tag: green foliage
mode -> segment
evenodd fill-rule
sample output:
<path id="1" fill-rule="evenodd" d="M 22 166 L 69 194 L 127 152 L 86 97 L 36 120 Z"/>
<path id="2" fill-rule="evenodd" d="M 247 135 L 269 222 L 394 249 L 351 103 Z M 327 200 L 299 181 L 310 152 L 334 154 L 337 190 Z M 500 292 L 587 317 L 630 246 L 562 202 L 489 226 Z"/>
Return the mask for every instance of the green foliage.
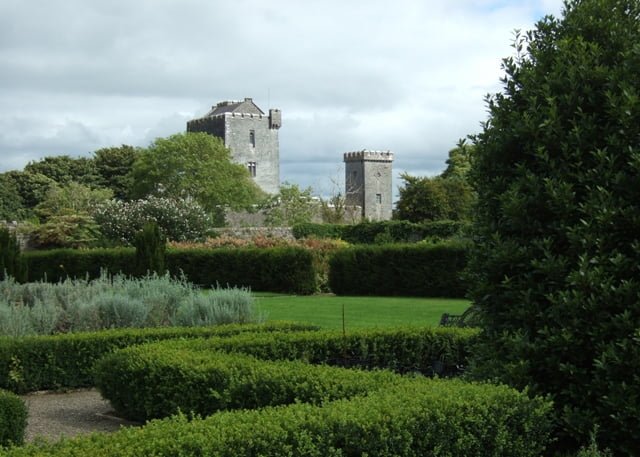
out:
<path id="1" fill-rule="evenodd" d="M 140 151 L 134 163 L 131 176 L 133 180 L 132 198 L 141 198 L 151 195 L 179 198 L 192 197 L 208 211 L 219 215 L 220 207 L 228 206 L 234 209 L 246 208 L 258 202 L 263 194 L 250 177 L 245 166 L 231 162 L 229 151 L 220 139 L 205 133 L 187 133 L 173 135 L 167 138 L 158 138 L 147 148 Z"/>
<path id="2" fill-rule="evenodd" d="M 466 220 L 470 218 L 470 213 L 474 198 L 474 194 L 469 184 L 463 178 L 456 178 L 446 179 L 442 177 L 417 177 L 404 173 L 400 176 L 404 183 L 399 190 L 399 198 L 393 218 L 413 222 L 447 220 Z"/>
<path id="3" fill-rule="evenodd" d="M 134 273 L 135 259 L 135 249 L 129 248 L 68 249 L 60 249 L 27 251 L 22 254 L 27 264 L 29 282 L 41 281 L 56 282 L 62 281 L 68 278 L 81 278 L 92 279 L 99 278 L 104 271 L 114 274 L 122 273 L 130 275 Z"/>
<path id="4" fill-rule="evenodd" d="M 69 215 L 90 215 L 96 206 L 105 202 L 112 198 L 112 191 L 108 189 L 93 189 L 85 185 L 72 181 L 64 185 L 54 185 L 49 188 L 42 201 L 36 205 L 34 210 L 41 220 L 45 221 L 54 216 Z"/>
<path id="5" fill-rule="evenodd" d="M 118 413 L 126 418 L 142 422 L 156 418 L 164 418 L 179 412 L 207 416 L 222 410 L 237 409 L 254 409 L 297 402 L 319 404 L 336 399 L 347 398 L 368 393 L 398 382 L 400 378 L 387 371 L 366 372 L 333 367 L 311 365 L 300 361 L 287 361 L 267 362 L 245 355 L 193 350 L 185 347 L 180 343 L 167 342 L 128 348 L 106 356 L 96 364 L 96 385 L 104 397 L 109 400 Z"/>
<path id="6" fill-rule="evenodd" d="M 73 158 L 67 155 L 53 156 L 46 157 L 38 161 L 28 163 L 24 169 L 24 173 L 44 175 L 62 186 L 66 185 L 73 181 L 88 186 L 97 187 L 99 181 L 99 177 L 93 160 L 85 157 Z"/>
<path id="7" fill-rule="evenodd" d="M 37 204 L 43 200 L 49 188 L 56 184 L 57 182 L 41 173 L 33 173 L 18 171 L 5 172 L 5 176 L 12 182 L 21 198 L 23 206 L 27 209 L 33 209 Z"/>
<path id="8" fill-rule="evenodd" d="M 136 262 L 135 271 L 137 275 L 144 276 L 154 273 L 162 275 L 165 271 L 166 238 L 161 232 L 157 223 L 150 222 L 144 225 L 141 231 L 136 234 L 134 241 L 134 245 L 136 249 L 135 262 Z"/>
<path id="9" fill-rule="evenodd" d="M 133 184 L 133 179 L 131 175 L 132 168 L 138 153 L 134 147 L 125 145 L 118 147 L 103 148 L 95 151 L 93 159 L 96 170 L 100 178 L 99 182 L 101 186 L 111 189 L 115 197 L 119 199 L 124 199 L 128 198 Z"/>
<path id="10" fill-rule="evenodd" d="M 26 264 L 22 256 L 20 247 L 15 234 L 4 227 L 0 227 L 0 280 L 5 280 L 8 276 L 20 281 L 26 280 Z"/>
<path id="11" fill-rule="evenodd" d="M 89 247 L 97 243 L 101 236 L 99 227 L 95 221 L 91 216 L 84 214 L 64 214 L 50 217 L 45 223 L 25 226 L 25 230 L 29 233 L 29 241 L 32 246 L 42 249 L 71 248 L 77 249 Z"/>
<path id="12" fill-rule="evenodd" d="M 204 287 L 213 287 L 217 284 L 249 288 L 253 290 L 302 294 L 313 294 L 317 288 L 317 277 L 312 253 L 308 249 L 292 247 L 278 247 L 265 249 L 254 248 L 240 249 L 172 249 L 166 253 L 167 269 L 174 275 L 183 274 L 192 282 Z"/>
<path id="13" fill-rule="evenodd" d="M 466 144 L 465 140 L 461 140 L 454 149 L 450 150 L 446 162 L 447 166 L 440 176 L 445 179 L 460 179 L 467 180 L 470 171 L 472 166 L 472 162 L 475 150 L 475 146 L 471 144 Z"/>
<path id="14" fill-rule="evenodd" d="M 461 276 L 466 266 L 469 248 L 466 243 L 454 242 L 446 242 L 437 244 L 390 245 L 378 246 L 358 246 L 337 251 L 330 260 L 329 283 L 332 292 L 341 295 L 417 296 L 440 297 L 464 297 L 468 288 L 466 282 Z"/>
<path id="15" fill-rule="evenodd" d="M 2 173 L 0 176 L 0 221 L 17 221 L 23 219 L 25 215 L 25 209 L 22 197 L 19 192 L 14 180 L 10 178 L 7 173 Z"/>
<path id="16" fill-rule="evenodd" d="M 97 361 L 105 355 L 118 349 L 149 342 L 172 339 L 181 339 L 219 337 L 226 337 L 244 332 L 257 332 L 288 331 L 311 330 L 313 326 L 300 324 L 284 323 L 227 325 L 211 327 L 184 328 L 176 327 L 138 329 L 115 329 L 86 333 L 73 333 L 50 336 L 0 337 L 0 387 L 15 392 L 26 392 L 50 389 L 85 387 L 94 385 L 92 368 Z"/>
<path id="17" fill-rule="evenodd" d="M 316 212 L 317 204 L 314 203 L 311 188 L 302 189 L 296 184 L 291 184 L 286 182 L 281 184 L 280 188 L 278 193 L 270 197 L 262 206 L 265 212 L 265 223 L 270 226 L 291 226 L 297 224 L 306 223 L 310 222 Z"/>
<path id="18" fill-rule="evenodd" d="M 640 271 L 640 187 L 637 180 L 640 173 L 640 100 L 638 84 L 640 69 L 640 3 L 629 0 L 587 0 L 566 2 L 563 18 L 545 17 L 531 33 L 515 36 L 515 56 L 504 60 L 503 91 L 488 99 L 490 118 L 476 139 L 473 176 L 479 199 L 472 270 L 476 281 L 473 295 L 484 319 L 484 331 L 475 369 L 477 376 L 496 379 L 519 388 L 528 386 L 533 394 L 549 394 L 556 405 L 558 449 L 572 451 L 588 442 L 593 425 L 599 425 L 598 442 L 618 455 L 636 455 L 640 441 Z"/>
<path id="19" fill-rule="evenodd" d="M 184 277 L 191 282 L 204 287 L 214 287 L 218 284 L 249 288 L 253 290 L 305 294 L 314 293 L 318 287 L 318 272 L 316 268 L 317 261 L 308 249 L 296 247 L 275 247 L 277 248 L 217 249 L 170 249 L 165 254 L 165 266 L 174 277 Z M 98 278 L 103 270 L 113 274 L 121 273 L 131 275 L 135 273 L 135 251 L 130 248 L 80 250 L 64 249 L 45 251 L 28 251 L 23 254 L 28 267 L 29 281 L 43 281 L 56 282 L 68 278 Z"/>
<path id="20" fill-rule="evenodd" d="M 293 234 L 296 239 L 300 239 L 313 237 L 318 238 L 327 238 L 338 239 L 342 238 L 343 230 L 344 226 L 336 224 L 327 224 L 311 223 L 302 223 L 293 225 L 292 230 Z"/>
<path id="21" fill-rule="evenodd" d="M 467 364 L 469 353 L 478 331 L 471 329 L 459 329 L 406 326 L 390 328 L 360 329 L 345 333 L 336 330 L 307 332 L 240 335 L 226 339 L 213 339 L 185 343 L 185 347 L 196 350 L 219 351 L 248 354 L 266 360 L 303 360 L 310 363 L 369 369 L 389 369 L 399 373 L 420 373 L 427 376 L 439 375 L 444 376 L 458 375 Z"/>
<path id="22" fill-rule="evenodd" d="M 353 244 L 382 244 L 383 239 L 389 242 L 400 243 L 415 242 L 425 240 L 444 239 L 454 237 L 462 237 L 468 228 L 468 222 L 447 220 L 431 221 L 423 221 L 419 223 L 394 220 L 392 221 L 367 222 L 351 225 L 304 223 L 292 226 L 295 239 L 315 237 L 316 238 L 339 238 Z"/>
<path id="23" fill-rule="evenodd" d="M 3 446 L 20 445 L 23 443 L 27 422 L 27 409 L 24 401 L 14 394 L 0 389 L 0 448 Z"/>
<path id="24" fill-rule="evenodd" d="M 126 428 L 114 434 L 94 435 L 54 444 L 32 445 L 0 454 L 7 457 L 92 455 L 113 456 L 168 455 L 193 456 L 323 456 L 406 456 L 433 455 L 493 457 L 537 457 L 544 451 L 549 435 L 549 403 L 539 399 L 529 399 L 526 395 L 504 386 L 481 385 L 435 380 L 408 379 L 391 388 L 348 400 L 330 402 L 321 407 L 309 404 L 302 404 L 245 411 L 222 412 L 203 419 L 189 419 L 183 415 L 152 422 L 143 427 Z"/>

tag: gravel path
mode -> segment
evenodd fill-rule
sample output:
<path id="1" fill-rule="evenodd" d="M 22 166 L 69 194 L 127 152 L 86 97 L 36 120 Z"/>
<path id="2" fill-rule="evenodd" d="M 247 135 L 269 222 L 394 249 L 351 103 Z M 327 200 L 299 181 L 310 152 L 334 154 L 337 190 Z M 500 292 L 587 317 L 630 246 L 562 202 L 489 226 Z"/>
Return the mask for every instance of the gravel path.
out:
<path id="1" fill-rule="evenodd" d="M 50 439 L 56 439 L 62 436 L 73 436 L 95 432 L 113 432 L 125 425 L 139 425 L 113 416 L 113 411 L 108 401 L 103 399 L 96 389 L 80 390 L 63 393 L 38 392 L 22 396 L 28 408 L 28 422 L 25 439 L 28 443 L 36 437 L 44 437 Z"/>

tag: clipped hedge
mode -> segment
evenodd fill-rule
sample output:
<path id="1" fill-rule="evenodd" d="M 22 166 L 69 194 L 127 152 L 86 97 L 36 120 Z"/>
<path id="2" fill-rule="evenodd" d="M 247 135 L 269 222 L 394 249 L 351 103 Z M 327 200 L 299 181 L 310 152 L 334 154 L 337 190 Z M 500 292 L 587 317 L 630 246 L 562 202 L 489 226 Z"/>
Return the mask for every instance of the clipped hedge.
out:
<path id="1" fill-rule="evenodd" d="M 218 284 L 250 288 L 254 290 L 301 294 L 310 294 L 315 292 L 317 288 L 316 273 L 312 254 L 307 249 L 292 247 L 279 247 L 259 249 L 177 249 L 167 251 L 165 258 L 166 268 L 174 275 L 179 276 L 184 274 L 189 282 L 208 287 Z M 39 251 L 29 251 L 24 254 L 29 273 L 28 280 L 32 282 L 42 280 L 57 282 L 68 277 L 93 279 L 99 277 L 102 269 L 114 274 L 121 273 L 128 275 L 135 275 L 135 249 L 127 248 L 82 250 L 62 249 Z"/>
<path id="2" fill-rule="evenodd" d="M 86 333 L 65 334 L 52 336 L 8 337 L 0 337 L 0 387 L 15 392 L 25 392 L 48 389 L 70 388 L 92 386 L 93 380 L 92 368 L 96 361 L 106 354 L 117 349 L 148 342 L 179 338 L 203 338 L 215 336 L 225 337 L 245 332 L 259 332 L 308 330 L 317 328 L 309 325 L 286 323 L 242 325 L 235 324 L 210 327 L 127 329 L 118 329 Z"/>
<path id="3" fill-rule="evenodd" d="M 394 220 L 390 221 L 365 222 L 351 225 L 304 223 L 293 226 L 293 234 L 296 239 L 313 237 L 320 238 L 339 238 L 353 244 L 374 244 L 415 242 L 431 238 L 448 238 L 462 235 L 469 227 L 469 222 L 447 220 L 435 221 L 427 221 L 419 223 Z"/>
<path id="4" fill-rule="evenodd" d="M 292 332 L 288 333 L 276 332 L 256 334 L 247 333 L 228 338 L 199 339 L 182 343 L 185 348 L 196 350 L 217 350 L 226 352 L 248 354 L 264 360 L 303 360 L 310 363 L 370 369 L 389 369 L 399 373 L 412 373 L 416 372 L 429 376 L 434 374 L 443 375 L 456 375 L 466 366 L 470 350 L 478 331 L 474 329 L 418 327 L 399 327 L 382 329 L 360 329 L 349 332 L 345 335 L 339 331 Z"/>
<path id="5" fill-rule="evenodd" d="M 135 256 L 135 248 L 100 248 L 98 249 L 60 249 L 25 251 L 23 256 L 27 264 L 28 274 L 28 282 L 45 280 L 49 282 L 57 282 L 68 278 L 85 278 L 94 279 L 100 277 L 102 269 L 114 274 L 119 273 L 134 274 Z"/>
<path id="6" fill-rule="evenodd" d="M 221 412 L 204 419 L 190 420 L 183 415 L 152 422 L 141 428 L 127 428 L 113 434 L 96 434 L 48 445 L 38 444 L 0 452 L 5 457 L 94 455 L 107 456 L 177 455 L 184 456 L 281 456 L 285 455 L 326 456 L 420 456 L 427 455 L 495 457 L 537 457 L 544 451 L 551 426 L 549 416 L 550 405 L 542 399 L 528 399 L 527 395 L 504 386 L 482 385 L 451 381 L 411 379 L 391 388 L 378 391 L 367 396 L 327 403 L 322 408 L 308 403 L 246 411 Z"/>
<path id="7" fill-rule="evenodd" d="M 297 402 L 319 404 L 331 400 L 350 397 L 372 391 L 397 381 L 399 377 L 387 371 L 362 371 L 325 366 L 315 366 L 299 361 L 264 361 L 245 355 L 187 349 L 171 341 L 128 348 L 108 355 L 96 363 L 96 385 L 104 397 L 108 399 L 117 412 L 126 418 L 142 422 L 150 419 L 166 417 L 181 412 L 188 414 L 194 413 L 204 416 L 226 409 L 254 409 Z"/>
<path id="8" fill-rule="evenodd" d="M 307 249 L 293 247 L 276 247 L 277 248 L 217 249 L 177 249 L 168 251 L 166 255 L 166 266 L 172 274 L 184 273 L 191 282 L 207 287 L 221 285 L 249 287 L 253 290 L 303 294 L 313 294 L 317 288 L 313 256 Z"/>
<path id="9" fill-rule="evenodd" d="M 23 400 L 13 393 L 0 389 L 0 446 L 19 445 L 23 443 L 25 431 L 27 423 L 27 409 Z"/>
<path id="10" fill-rule="evenodd" d="M 464 297 L 467 290 L 467 283 L 462 277 L 462 273 L 467 263 L 469 249 L 466 243 L 449 241 L 437 244 L 417 244 L 370 246 L 357 246 L 335 252 L 330 260 L 329 283 L 331 290 L 338 295 L 410 296 L 447 297 Z"/>

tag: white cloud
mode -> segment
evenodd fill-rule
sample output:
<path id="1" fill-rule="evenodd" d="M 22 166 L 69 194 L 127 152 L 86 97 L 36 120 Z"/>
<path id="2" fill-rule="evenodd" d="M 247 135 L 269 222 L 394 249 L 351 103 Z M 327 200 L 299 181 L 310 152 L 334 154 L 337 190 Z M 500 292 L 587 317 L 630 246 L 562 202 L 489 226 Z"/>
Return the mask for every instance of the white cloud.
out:
<path id="1" fill-rule="evenodd" d="M 392 149 L 396 154 L 395 168 L 417 174 L 434 174 L 443 169 L 448 150 L 463 136 L 477 132 L 486 115 L 483 95 L 499 90 L 500 59 L 511 54 L 512 29 L 529 29 L 545 12 L 559 14 L 562 0 L 462 0 L 454 2 L 411 0 L 355 0 L 263 1 L 150 0 L 101 2 L 84 0 L 5 0 L 0 7 L 0 170 L 20 168 L 30 160 L 53 154 L 87 154 L 100 147 L 124 144 L 147 145 L 153 138 L 183 131 L 188 118 L 204 114 L 216 101 L 252 97 L 262 108 L 277 107 L 283 110 L 281 140 L 282 180 L 323 188 L 340 164 L 343 152 L 358 149 Z"/>

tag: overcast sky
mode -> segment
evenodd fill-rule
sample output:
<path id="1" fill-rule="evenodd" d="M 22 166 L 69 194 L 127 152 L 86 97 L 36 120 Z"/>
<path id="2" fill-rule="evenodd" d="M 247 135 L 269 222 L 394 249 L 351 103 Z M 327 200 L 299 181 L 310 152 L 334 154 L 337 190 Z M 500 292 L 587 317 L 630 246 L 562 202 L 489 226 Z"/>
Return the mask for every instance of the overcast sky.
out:
<path id="1" fill-rule="evenodd" d="M 478 132 L 486 117 L 485 94 L 500 91 L 501 59 L 513 54 L 510 47 L 514 29 L 530 30 L 544 14 L 560 15 L 562 0 L 71 0 L 0 0 L 0 171 L 20 169 L 29 162 L 50 155 L 88 156 L 101 147 L 122 145 L 147 146 L 153 139 L 186 130 L 186 120 L 204 115 L 217 101 L 251 98 L 266 112 L 270 108 L 281 108 L 284 122 L 280 132 L 281 180 L 312 187 L 322 194 L 330 191 L 330 178 L 339 178 L 343 152 L 366 149 L 394 151 L 394 174 L 435 175 L 444 169 L 447 153 L 461 137 Z"/>

